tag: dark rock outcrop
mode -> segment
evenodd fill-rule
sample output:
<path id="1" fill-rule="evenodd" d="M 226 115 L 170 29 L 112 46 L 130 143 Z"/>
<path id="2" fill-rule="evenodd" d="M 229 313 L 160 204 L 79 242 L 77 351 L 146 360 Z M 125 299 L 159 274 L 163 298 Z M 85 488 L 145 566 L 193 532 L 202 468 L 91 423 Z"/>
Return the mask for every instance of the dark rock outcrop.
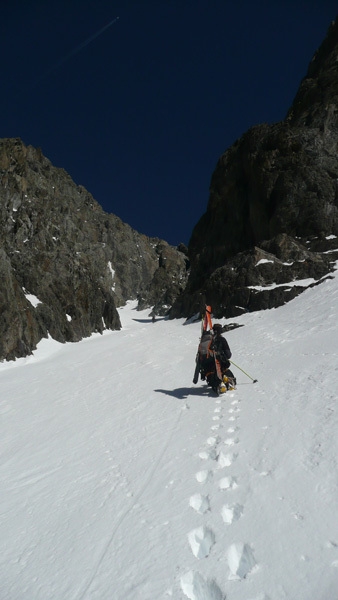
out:
<path id="1" fill-rule="evenodd" d="M 187 282 L 189 265 L 184 246 L 182 244 L 176 249 L 170 247 L 167 243 L 162 241 L 157 246 L 157 251 L 159 254 L 159 263 L 151 281 L 150 285 L 144 285 L 141 290 L 138 296 L 138 301 L 139 309 L 146 308 L 153 305 L 152 314 L 162 316 L 167 315 L 176 299 L 184 289 Z"/>
<path id="2" fill-rule="evenodd" d="M 54 167 L 41 151 L 24 145 L 20 139 L 1 139 L 0 144 L 0 270 L 1 275 L 0 294 L 0 359 L 11 359 L 29 354 L 42 337 L 51 336 L 60 342 L 77 341 L 95 332 L 101 332 L 105 329 L 119 329 L 121 325 L 116 308 L 129 300 L 142 296 L 142 308 L 156 306 L 157 312 L 168 310 L 179 292 L 183 289 L 187 276 L 187 258 L 184 253 L 171 247 L 164 241 L 139 234 L 113 214 L 106 214 L 85 188 L 76 185 L 65 171 Z"/>
<path id="3" fill-rule="evenodd" d="M 333 269 L 334 252 L 329 255 L 322 253 L 338 246 L 338 23 L 333 22 L 326 38 L 314 57 L 285 120 L 272 125 L 264 124 L 253 127 L 221 156 L 211 179 L 209 200 L 206 212 L 194 228 L 189 245 L 189 255 L 191 262 L 191 274 L 185 290 L 175 303 L 170 317 L 190 316 L 206 298 L 217 312 L 217 316 L 236 314 L 240 310 L 254 310 L 281 305 L 305 288 L 295 285 L 263 290 L 253 290 L 252 286 L 268 286 L 273 283 L 287 283 L 297 279 L 314 278 L 318 280 Z M 303 258 L 293 259 L 292 267 L 281 264 L 294 252 Z M 257 264 L 259 256 L 265 257 L 265 252 L 271 254 L 269 263 Z M 321 241 L 322 255 L 315 243 Z"/>

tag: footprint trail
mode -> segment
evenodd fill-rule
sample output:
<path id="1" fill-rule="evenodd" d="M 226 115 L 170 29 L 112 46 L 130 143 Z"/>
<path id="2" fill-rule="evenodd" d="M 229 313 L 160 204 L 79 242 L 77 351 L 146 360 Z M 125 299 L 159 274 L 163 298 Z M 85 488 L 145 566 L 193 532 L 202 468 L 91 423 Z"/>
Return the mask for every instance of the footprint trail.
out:
<path id="1" fill-rule="evenodd" d="M 223 581 L 217 583 L 215 579 L 207 579 L 197 568 L 188 570 L 180 576 L 180 587 L 185 597 L 191 600 L 225 600 L 227 595 L 226 590 L 227 582 L 240 581 L 254 575 L 258 568 L 252 547 L 248 541 L 238 540 L 224 548 L 224 543 L 218 548 L 217 532 L 223 527 L 230 531 L 245 512 L 245 505 L 237 501 L 236 497 L 241 488 L 242 483 L 236 473 L 236 462 L 240 454 L 240 428 L 239 424 L 241 410 L 239 398 L 234 398 L 233 393 L 227 393 L 221 398 L 216 398 L 210 426 L 210 436 L 207 437 L 198 454 L 202 468 L 194 474 L 199 489 L 189 498 L 189 505 L 196 515 L 196 527 L 187 532 L 188 547 L 196 562 L 196 566 L 207 561 L 210 554 L 219 551 L 225 567 Z M 215 512 L 213 505 L 218 507 Z"/>

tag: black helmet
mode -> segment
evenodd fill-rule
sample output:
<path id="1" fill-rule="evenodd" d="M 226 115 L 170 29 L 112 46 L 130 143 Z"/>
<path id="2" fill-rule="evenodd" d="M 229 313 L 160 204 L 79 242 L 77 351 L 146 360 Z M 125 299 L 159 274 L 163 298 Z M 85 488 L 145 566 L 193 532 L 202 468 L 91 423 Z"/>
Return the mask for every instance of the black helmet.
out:
<path id="1" fill-rule="evenodd" d="M 213 325 L 213 329 L 214 333 L 219 334 L 223 333 L 222 332 L 222 325 L 217 323 Z"/>

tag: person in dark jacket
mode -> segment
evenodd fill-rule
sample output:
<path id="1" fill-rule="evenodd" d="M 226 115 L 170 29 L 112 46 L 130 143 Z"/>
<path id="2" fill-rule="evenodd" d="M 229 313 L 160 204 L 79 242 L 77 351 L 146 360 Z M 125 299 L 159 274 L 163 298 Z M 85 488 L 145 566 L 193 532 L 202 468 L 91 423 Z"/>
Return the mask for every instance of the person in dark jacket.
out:
<path id="1" fill-rule="evenodd" d="M 220 324 L 213 324 L 213 337 L 212 348 L 220 362 L 221 366 L 222 374 L 226 376 L 230 380 L 230 384 L 236 385 L 236 379 L 234 375 L 230 369 L 229 370 L 230 364 L 229 360 L 232 355 L 229 345 L 227 341 L 222 335 L 223 329 Z"/>

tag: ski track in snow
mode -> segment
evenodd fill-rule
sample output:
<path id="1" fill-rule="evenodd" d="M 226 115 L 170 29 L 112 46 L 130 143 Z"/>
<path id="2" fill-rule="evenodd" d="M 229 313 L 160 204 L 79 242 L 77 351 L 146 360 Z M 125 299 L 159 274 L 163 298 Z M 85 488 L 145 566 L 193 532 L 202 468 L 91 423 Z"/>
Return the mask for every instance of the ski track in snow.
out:
<path id="1" fill-rule="evenodd" d="M 139 491 L 135 494 L 131 503 L 121 514 L 114 526 L 102 553 L 98 560 L 96 565 L 92 572 L 90 579 L 86 583 L 83 590 L 78 597 L 78 600 L 83 600 L 86 596 L 92 585 L 107 554 L 107 553 L 113 542 L 116 534 L 123 522 L 140 500 L 143 494 L 149 485 L 156 472 L 156 471 L 162 460 L 178 425 L 182 414 L 182 408 L 178 413 L 178 414 L 173 426 L 166 439 L 162 449 L 150 469 L 143 482 L 143 484 Z"/>
<path id="2" fill-rule="evenodd" d="M 72 345 L 57 345 L 44 342 L 46 353 L 42 358 L 29 357 L 14 364 L 0 364 L 2 395 L 0 403 L 2 445 L 0 470 L 5 493 L 0 499 L 1 600 L 238 600 L 337 600 L 338 580 L 337 500 L 338 496 L 337 325 L 338 285 L 336 280 L 324 282 L 280 309 L 241 317 L 245 326 L 231 333 L 230 346 L 243 367 L 254 372 L 260 383 L 254 386 L 238 375 L 238 389 L 215 398 L 203 383 L 193 388 L 188 381 L 195 354 L 197 326 L 182 328 L 182 323 L 131 324 L 136 313 L 130 312 L 122 331 Z M 137 375 L 135 382 L 127 380 L 131 367 Z M 156 332 L 147 347 L 149 327 Z"/>

